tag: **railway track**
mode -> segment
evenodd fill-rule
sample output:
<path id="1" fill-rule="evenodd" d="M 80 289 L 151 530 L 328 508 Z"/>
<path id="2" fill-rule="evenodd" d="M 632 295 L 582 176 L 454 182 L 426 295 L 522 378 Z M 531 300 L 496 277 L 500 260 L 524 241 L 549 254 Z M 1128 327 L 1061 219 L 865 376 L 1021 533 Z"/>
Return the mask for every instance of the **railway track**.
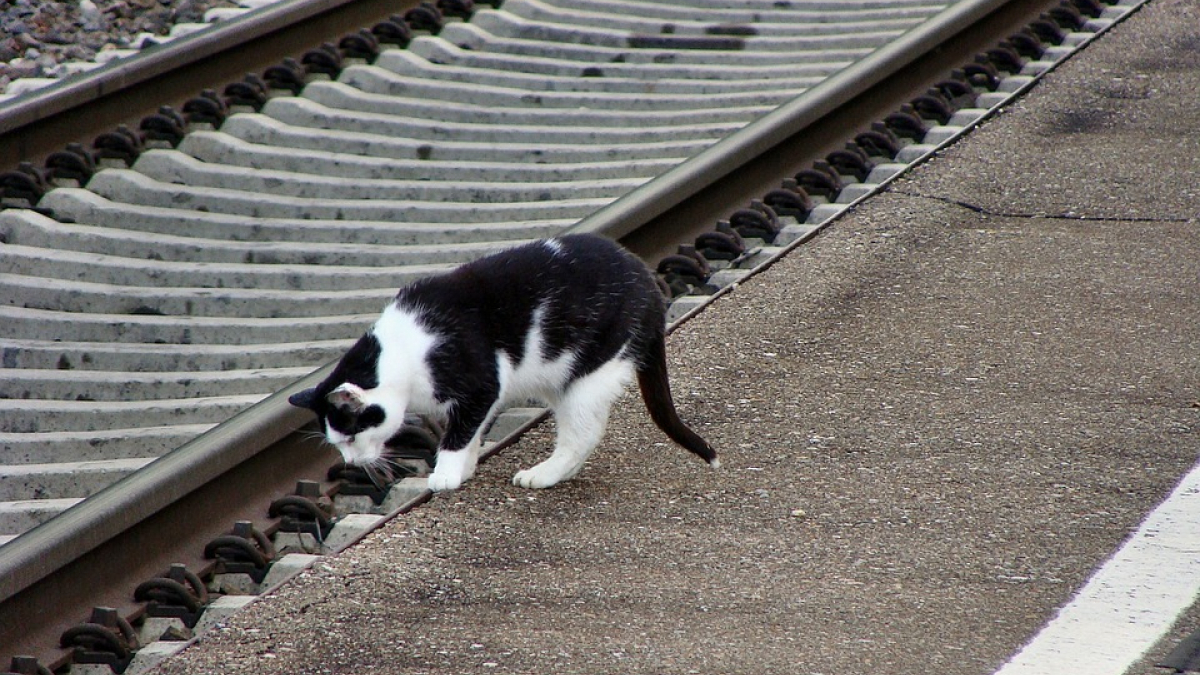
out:
<path id="1" fill-rule="evenodd" d="M 120 69 L 135 102 L 161 91 L 177 108 L 153 111 L 126 129 L 83 128 L 70 149 L 48 150 L 96 104 L 101 126 L 128 112 L 89 75 L 0 114 L 3 139 L 22 138 L 19 158 L 37 160 L 0 175 L 3 313 L 0 436 L 6 465 L 0 473 L 0 525 L 12 540 L 0 548 L 0 659 L 14 657 L 13 673 L 97 663 L 117 671 L 141 667 L 316 555 L 336 551 L 381 522 L 429 497 L 420 478 L 438 429 L 414 418 L 411 445 L 400 452 L 415 476 L 384 487 L 333 466 L 332 455 L 298 431 L 308 420 L 284 402 L 362 331 L 398 285 L 521 241 L 571 230 L 599 232 L 620 240 L 660 267 L 676 320 L 817 229 L 829 219 L 986 115 L 1136 4 L 962 2 L 750 3 L 508 0 L 498 8 L 315 2 L 273 7 L 218 36 L 196 35 Z M 265 42 L 284 46 L 254 77 L 198 81 L 199 64 L 225 59 L 214 79 L 262 61 Z M 538 408 L 509 413 L 489 436 L 496 449 L 541 417 Z M 82 90 L 97 94 L 77 109 L 62 102 Z M 189 82 L 214 91 L 177 102 Z"/>

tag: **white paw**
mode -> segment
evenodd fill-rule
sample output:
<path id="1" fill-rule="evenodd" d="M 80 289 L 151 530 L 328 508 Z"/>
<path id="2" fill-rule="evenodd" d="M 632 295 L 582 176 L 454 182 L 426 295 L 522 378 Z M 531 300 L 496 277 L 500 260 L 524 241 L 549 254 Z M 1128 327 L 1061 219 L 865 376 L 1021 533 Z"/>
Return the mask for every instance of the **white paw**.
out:
<path id="1" fill-rule="evenodd" d="M 435 492 L 444 492 L 458 489 L 463 484 L 463 479 L 458 473 L 447 471 L 439 472 L 436 470 L 427 477 L 427 485 L 429 489 Z"/>
<path id="2" fill-rule="evenodd" d="M 575 475 L 578 471 L 572 471 L 564 472 L 561 467 L 545 462 L 531 468 L 517 472 L 513 479 L 513 484 L 519 487 L 534 489 L 542 489 L 551 487 Z"/>
<path id="3" fill-rule="evenodd" d="M 518 471 L 514 476 L 513 480 L 513 484 L 519 487 L 531 489 L 542 489 L 550 487 L 557 484 L 557 480 L 545 476 L 534 469 Z"/>
<path id="4" fill-rule="evenodd" d="M 470 452 L 465 450 L 453 451 L 440 450 L 438 454 L 435 468 L 428 478 L 428 487 L 435 492 L 443 492 L 457 489 L 468 479 L 474 475 L 475 469 L 475 456 Z"/>

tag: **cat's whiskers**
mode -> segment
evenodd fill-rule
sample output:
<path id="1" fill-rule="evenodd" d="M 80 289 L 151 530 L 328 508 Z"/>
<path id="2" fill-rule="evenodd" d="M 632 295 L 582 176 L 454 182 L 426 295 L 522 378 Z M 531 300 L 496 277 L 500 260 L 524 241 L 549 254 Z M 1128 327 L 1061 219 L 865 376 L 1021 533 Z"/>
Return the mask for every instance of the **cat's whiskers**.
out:
<path id="1" fill-rule="evenodd" d="M 374 462 L 360 465 L 360 466 L 366 476 L 376 488 L 381 488 L 385 485 L 380 480 L 379 472 Z"/>
<path id="2" fill-rule="evenodd" d="M 375 486 L 381 488 L 385 487 L 395 482 L 397 478 L 397 466 L 394 461 L 387 457 L 382 456 L 363 466 L 365 472 Z"/>
<path id="3" fill-rule="evenodd" d="M 328 440 L 325 434 L 321 431 L 317 430 L 306 429 L 300 431 L 301 439 L 305 441 L 318 441 L 324 443 L 328 443 Z"/>

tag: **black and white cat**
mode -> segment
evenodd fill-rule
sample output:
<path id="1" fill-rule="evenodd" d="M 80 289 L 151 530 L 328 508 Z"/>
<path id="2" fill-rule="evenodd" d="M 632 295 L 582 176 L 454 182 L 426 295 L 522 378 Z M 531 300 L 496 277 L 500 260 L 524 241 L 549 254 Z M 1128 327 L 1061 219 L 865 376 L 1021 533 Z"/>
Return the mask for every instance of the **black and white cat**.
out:
<path id="1" fill-rule="evenodd" d="M 523 245 L 464 265 L 444 275 L 423 279 L 403 288 L 374 325 L 343 357 L 329 377 L 318 386 L 291 396 L 291 404 L 315 411 L 327 437 L 349 464 L 369 466 L 380 461 L 389 442 L 400 433 L 406 412 L 440 415 L 447 421 L 428 486 L 435 491 L 454 490 L 474 474 L 484 431 L 506 405 L 532 398 L 544 401 L 554 410 L 558 429 L 556 446 L 549 459 L 515 475 L 513 483 L 526 488 L 547 488 L 576 475 L 605 432 L 610 407 L 636 373 L 644 401 L 654 422 L 672 439 L 715 467 L 720 466 L 714 449 L 679 419 L 668 384 L 664 345 L 665 301 L 648 267 L 614 243 L 599 236 L 571 235 Z"/>

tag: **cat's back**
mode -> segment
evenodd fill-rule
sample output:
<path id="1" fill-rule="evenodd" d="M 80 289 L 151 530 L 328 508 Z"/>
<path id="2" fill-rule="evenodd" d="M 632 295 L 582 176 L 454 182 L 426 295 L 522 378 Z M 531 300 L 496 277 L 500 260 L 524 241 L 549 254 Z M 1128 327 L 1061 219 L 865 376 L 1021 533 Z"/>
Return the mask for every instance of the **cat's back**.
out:
<path id="1" fill-rule="evenodd" d="M 536 283 L 548 280 L 584 285 L 643 276 L 648 272 L 643 264 L 613 241 L 597 235 L 578 234 L 558 237 L 530 243 L 469 263 L 459 270 L 465 274 L 478 276 L 491 282 L 512 283 L 518 279 Z"/>
<path id="2" fill-rule="evenodd" d="M 580 301 L 596 296 L 620 292 L 633 293 L 653 287 L 653 278 L 645 265 L 613 241 L 597 235 L 581 234 L 563 236 L 524 244 L 465 264 L 445 275 L 424 280 L 401 290 L 400 299 L 422 304 L 458 304 L 465 302 L 499 303 L 505 306 L 522 301 L 536 303 L 551 296 L 569 295 Z"/>
<path id="3" fill-rule="evenodd" d="M 568 351 L 575 355 L 574 375 L 588 373 L 622 352 L 641 363 L 646 348 L 663 330 L 666 306 L 653 274 L 643 262 L 612 241 L 593 235 L 570 235 L 521 245 L 464 265 L 447 274 L 418 281 L 400 290 L 395 303 L 399 310 L 417 316 L 420 324 L 439 338 L 431 358 L 436 370 L 456 371 L 465 363 L 475 363 L 481 369 L 498 351 L 521 363 L 529 344 L 540 344 L 537 353 L 551 362 Z"/>

